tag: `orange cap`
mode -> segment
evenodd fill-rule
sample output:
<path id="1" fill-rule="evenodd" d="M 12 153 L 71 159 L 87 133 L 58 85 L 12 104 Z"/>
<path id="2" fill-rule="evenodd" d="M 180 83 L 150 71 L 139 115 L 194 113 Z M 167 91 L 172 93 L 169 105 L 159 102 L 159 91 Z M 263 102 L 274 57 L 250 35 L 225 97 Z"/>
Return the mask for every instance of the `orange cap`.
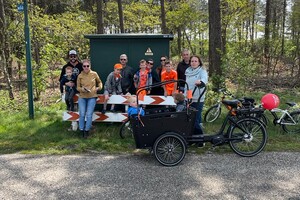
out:
<path id="1" fill-rule="evenodd" d="M 119 63 L 118 63 L 114 65 L 114 69 L 122 69 L 122 65 Z"/>

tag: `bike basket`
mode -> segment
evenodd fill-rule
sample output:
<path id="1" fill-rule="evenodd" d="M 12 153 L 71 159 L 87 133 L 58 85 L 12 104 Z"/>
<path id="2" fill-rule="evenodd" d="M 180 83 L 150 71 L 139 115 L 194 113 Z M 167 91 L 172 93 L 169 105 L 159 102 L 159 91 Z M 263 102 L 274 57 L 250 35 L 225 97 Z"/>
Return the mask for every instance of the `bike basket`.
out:
<path id="1" fill-rule="evenodd" d="M 140 119 L 136 118 L 130 118 L 130 121 L 135 141 L 136 147 L 140 149 L 152 147 L 156 139 L 161 135 L 167 132 L 175 132 L 179 134 L 185 138 L 193 134 L 194 126 L 197 110 L 191 110 L 189 115 L 186 111 L 180 112 L 168 112 L 152 114 L 147 115 L 143 116 L 140 116 Z"/>

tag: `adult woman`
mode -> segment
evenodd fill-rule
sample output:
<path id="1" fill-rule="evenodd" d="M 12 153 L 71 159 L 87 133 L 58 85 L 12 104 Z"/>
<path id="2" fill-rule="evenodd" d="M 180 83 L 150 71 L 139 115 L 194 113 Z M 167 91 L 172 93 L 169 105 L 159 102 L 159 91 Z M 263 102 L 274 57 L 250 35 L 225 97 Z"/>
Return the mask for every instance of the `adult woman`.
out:
<path id="1" fill-rule="evenodd" d="M 190 61 L 190 67 L 187 68 L 185 72 L 186 77 L 186 81 L 188 85 L 190 90 L 194 91 L 194 88 L 198 86 L 203 82 L 203 83 L 207 84 L 208 80 L 208 74 L 206 70 L 203 66 L 202 62 L 199 56 L 191 56 Z M 204 102 L 205 98 L 205 94 L 200 98 L 200 102 L 197 108 L 197 102 L 199 97 L 203 90 L 203 87 L 202 89 L 198 89 L 196 88 L 194 93 L 193 95 L 192 102 L 191 106 L 196 108 L 198 111 L 196 115 L 195 125 L 195 129 L 194 134 L 203 134 L 201 127 L 201 116 Z"/>
<path id="2" fill-rule="evenodd" d="M 156 69 L 155 70 L 158 76 L 159 83 L 161 80 L 161 75 L 164 70 L 165 72 L 165 65 L 167 58 L 167 56 L 161 56 L 160 61 L 161 65 L 156 67 Z M 155 90 L 155 94 L 158 95 L 164 95 L 164 91 L 162 86 L 153 88 Z"/>
<path id="3" fill-rule="evenodd" d="M 92 117 L 93 113 L 96 103 L 97 95 L 97 91 L 102 89 L 102 82 L 99 77 L 97 73 L 97 72 L 91 70 L 90 60 L 83 60 L 83 71 L 78 75 L 77 80 L 77 89 L 79 92 L 79 98 L 78 102 L 79 108 L 79 128 L 82 133 L 84 138 L 87 138 L 92 124 Z M 86 118 L 86 123 L 85 121 Z"/>

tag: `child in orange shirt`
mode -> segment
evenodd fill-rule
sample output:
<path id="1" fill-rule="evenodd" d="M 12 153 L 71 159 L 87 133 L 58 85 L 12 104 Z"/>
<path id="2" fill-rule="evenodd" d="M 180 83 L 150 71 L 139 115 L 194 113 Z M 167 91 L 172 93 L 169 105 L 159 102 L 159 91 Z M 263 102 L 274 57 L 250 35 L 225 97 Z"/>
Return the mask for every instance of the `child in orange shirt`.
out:
<path id="1" fill-rule="evenodd" d="M 164 81 L 174 80 L 178 80 L 177 73 L 176 71 L 172 69 L 172 62 L 170 61 L 166 61 L 165 66 L 165 72 L 164 70 L 161 75 L 161 79 L 162 83 Z M 171 83 L 164 85 L 163 86 L 164 92 L 164 96 L 172 96 L 176 91 L 177 86 L 177 82 L 173 82 L 175 83 Z"/>
<path id="2" fill-rule="evenodd" d="M 140 62 L 140 69 L 134 76 L 134 84 L 137 91 L 142 87 L 143 87 L 147 86 L 152 85 L 152 78 L 151 73 L 147 70 L 146 69 L 146 62 L 143 58 Z M 147 90 L 144 90 L 140 92 L 139 95 L 144 96 L 150 93 L 150 90 L 146 91 Z"/>

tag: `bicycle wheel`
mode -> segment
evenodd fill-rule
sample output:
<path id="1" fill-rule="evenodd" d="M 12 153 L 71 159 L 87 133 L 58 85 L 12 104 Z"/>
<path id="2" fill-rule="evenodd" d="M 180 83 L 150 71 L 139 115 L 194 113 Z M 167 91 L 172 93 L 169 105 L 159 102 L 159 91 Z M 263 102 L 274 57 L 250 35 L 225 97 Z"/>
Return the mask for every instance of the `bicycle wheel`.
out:
<path id="1" fill-rule="evenodd" d="M 130 124 L 130 120 L 128 118 L 127 120 L 123 122 L 120 128 L 119 133 L 120 137 L 123 139 L 130 137 L 134 136 L 133 135 L 132 129 Z"/>
<path id="2" fill-rule="evenodd" d="M 290 113 L 290 114 L 292 118 L 292 120 L 289 116 L 285 116 L 285 118 L 283 120 L 284 123 L 291 123 L 289 124 L 282 124 L 282 127 L 285 132 L 290 133 L 300 133 L 300 111 L 298 110 L 296 111 L 294 111 Z M 296 124 L 294 124 L 293 120 L 294 120 Z"/>
<path id="3" fill-rule="evenodd" d="M 174 166 L 178 164 L 184 159 L 186 152 L 186 145 L 183 138 L 179 135 L 175 133 L 170 133 L 162 134 L 155 142 L 153 148 L 155 157 L 159 163 L 160 163 L 165 166 Z"/>
<path id="4" fill-rule="evenodd" d="M 266 144 L 267 138 L 267 133 L 264 125 L 259 120 L 252 118 L 245 118 L 240 120 L 235 124 L 234 124 L 230 127 L 229 128 L 231 129 L 229 133 L 229 144 L 232 150 L 237 154 L 244 157 L 249 157 L 257 155 L 257 154 L 263 150 Z"/>
<path id="5" fill-rule="evenodd" d="M 265 114 L 263 113 L 258 114 L 256 113 L 252 113 L 254 114 L 250 114 L 250 116 L 255 118 L 259 120 L 263 123 L 263 125 L 267 126 L 268 124 L 268 120 Z"/>
<path id="6" fill-rule="evenodd" d="M 205 114 L 204 118 L 205 122 L 213 122 L 220 116 L 221 112 L 221 107 L 217 106 L 219 105 L 217 104 L 209 108 Z"/>

